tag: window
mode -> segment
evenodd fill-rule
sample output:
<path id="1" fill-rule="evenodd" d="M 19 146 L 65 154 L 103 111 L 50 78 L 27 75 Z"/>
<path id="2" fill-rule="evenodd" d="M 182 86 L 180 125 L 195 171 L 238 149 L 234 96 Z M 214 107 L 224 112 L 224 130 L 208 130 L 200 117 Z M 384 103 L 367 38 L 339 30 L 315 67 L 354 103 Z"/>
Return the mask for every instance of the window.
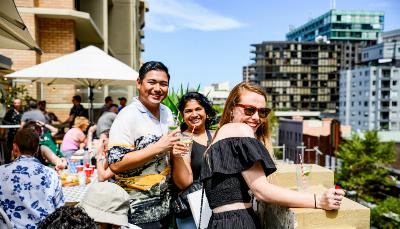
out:
<path id="1" fill-rule="evenodd" d="M 372 96 L 375 96 L 376 92 L 375 94 L 375 91 L 372 91 Z"/>
<path id="2" fill-rule="evenodd" d="M 337 20 L 339 23 L 341 20 L 341 15 L 337 15 L 336 21 Z"/>
<path id="3" fill-rule="evenodd" d="M 368 105 L 368 101 L 364 101 L 364 107 L 367 107 Z"/>
<path id="4" fill-rule="evenodd" d="M 397 81 L 395 79 L 392 83 L 393 86 L 396 86 L 397 85 Z"/>
<path id="5" fill-rule="evenodd" d="M 372 82 L 372 85 L 375 85 L 376 83 L 376 81 L 374 79 Z M 375 71 L 374 70 L 374 72 L 375 72 Z"/>
<path id="6" fill-rule="evenodd" d="M 392 101 L 392 105 L 393 107 L 397 107 L 397 101 Z"/>

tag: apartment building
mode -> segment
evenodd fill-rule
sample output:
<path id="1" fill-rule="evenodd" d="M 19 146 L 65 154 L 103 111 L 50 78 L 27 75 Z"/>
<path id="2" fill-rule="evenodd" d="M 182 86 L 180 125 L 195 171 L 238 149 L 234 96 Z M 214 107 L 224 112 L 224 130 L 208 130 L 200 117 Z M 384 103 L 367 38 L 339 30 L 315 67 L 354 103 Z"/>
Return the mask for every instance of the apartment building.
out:
<path id="1" fill-rule="evenodd" d="M 365 131 L 368 130 L 400 130 L 400 68 L 393 66 L 364 66 L 356 69 L 341 71 L 340 77 L 339 118 L 342 124 L 351 125 L 353 130 Z"/>
<path id="2" fill-rule="evenodd" d="M 342 45 L 341 53 L 340 57 L 341 69 L 352 69 L 362 60 L 360 55 L 362 48 L 376 44 L 382 33 L 384 28 L 384 12 L 368 11 L 358 11 L 340 10 L 332 9 L 326 13 L 296 28 L 292 28 L 286 35 L 287 40 L 292 41 L 315 41 L 319 39 L 325 39 L 335 43 L 341 43 Z"/>
<path id="3" fill-rule="evenodd" d="M 247 72 L 250 71 L 251 78 L 244 74 L 243 79 L 249 78 L 254 82 L 259 83 L 268 95 L 268 106 L 272 107 L 277 110 L 293 110 L 298 111 L 305 110 L 314 111 L 335 112 L 338 101 L 338 69 L 340 65 L 338 58 L 338 53 L 340 49 L 339 45 L 333 44 L 309 42 L 304 42 L 278 41 L 276 42 L 266 42 L 251 45 L 255 48 L 252 52 L 256 55 L 253 59 L 255 62 Z"/>
<path id="4" fill-rule="evenodd" d="M 202 91 L 203 94 L 207 96 L 213 104 L 214 105 L 222 107 L 224 107 L 226 101 L 229 95 L 230 91 L 229 82 L 227 81 L 225 82 L 212 84 L 204 87 L 204 89 Z"/>
<path id="5" fill-rule="evenodd" d="M 75 51 L 90 45 L 97 46 L 105 52 L 137 70 L 142 62 L 141 57 L 144 47 L 141 40 L 145 36 L 143 31 L 145 15 L 148 10 L 145 0 L 36 0 L 15 0 L 18 11 L 32 36 L 43 51 L 42 56 L 33 51 L 0 49 L 0 54 L 12 59 L 12 70 L 18 70 L 33 66 Z M 72 95 L 79 94 L 83 97 L 83 103 L 87 102 L 87 88 L 70 85 L 55 85 L 49 86 L 37 83 L 26 84 L 31 96 L 39 100 L 46 100 L 48 109 L 56 113 L 64 121 L 71 106 Z M 96 88 L 94 92 L 94 107 L 100 107 L 103 102 L 105 96 L 109 95 L 115 98 L 122 96 L 131 98 L 134 92 L 134 85 L 126 86 L 105 86 L 101 88 Z"/>

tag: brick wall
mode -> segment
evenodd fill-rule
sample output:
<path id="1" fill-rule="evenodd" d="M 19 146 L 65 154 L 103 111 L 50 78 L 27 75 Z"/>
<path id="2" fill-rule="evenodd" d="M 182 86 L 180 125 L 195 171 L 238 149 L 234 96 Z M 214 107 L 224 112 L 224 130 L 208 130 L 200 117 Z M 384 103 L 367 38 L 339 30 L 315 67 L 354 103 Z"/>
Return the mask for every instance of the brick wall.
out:
<path id="1" fill-rule="evenodd" d="M 75 51 L 75 38 L 74 21 L 70 20 L 39 18 L 38 23 L 39 45 L 45 53 L 41 57 L 41 61 L 42 63 L 59 57 L 71 53 Z M 69 104 L 73 95 L 75 95 L 75 85 L 58 85 L 54 84 L 49 86 L 44 85 L 43 90 L 43 97 L 47 102 L 49 104 Z M 48 108 L 48 112 L 54 112 L 59 119 L 63 121 L 68 117 L 69 109 L 57 108 L 52 109 Z M 60 1 L 54 1 L 55 4 Z"/>
<path id="2" fill-rule="evenodd" d="M 45 53 L 56 53 L 63 54 L 70 53 L 75 51 L 75 38 L 74 21 L 72 20 L 58 19 L 38 18 L 38 25 L 39 45 Z"/>
<path id="3" fill-rule="evenodd" d="M 71 9 L 75 9 L 75 7 L 74 0 L 37 0 L 37 7 L 50 8 L 60 8 Z"/>

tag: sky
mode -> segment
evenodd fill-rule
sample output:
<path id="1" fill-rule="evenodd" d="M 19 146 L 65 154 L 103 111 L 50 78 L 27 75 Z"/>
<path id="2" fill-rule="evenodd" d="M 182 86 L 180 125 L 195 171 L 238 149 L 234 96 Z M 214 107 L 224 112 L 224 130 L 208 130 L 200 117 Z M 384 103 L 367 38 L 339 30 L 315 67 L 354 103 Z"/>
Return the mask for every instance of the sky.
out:
<path id="1" fill-rule="evenodd" d="M 163 62 L 169 69 L 171 77 L 170 85 L 176 89 L 182 84 L 195 89 L 198 85 L 202 87 L 215 83 L 229 81 L 231 88 L 242 80 L 242 67 L 252 62 L 251 44 L 257 44 L 266 41 L 283 41 L 290 26 L 298 27 L 310 20 L 319 16 L 330 10 L 331 0 L 190 0 L 146 0 L 149 7 L 145 20 L 145 37 L 142 41 L 145 47 L 145 51 L 142 55 L 144 61 L 157 60 Z M 336 0 L 336 10 L 356 10 L 381 11 L 385 13 L 384 32 L 400 28 L 400 0 Z"/>

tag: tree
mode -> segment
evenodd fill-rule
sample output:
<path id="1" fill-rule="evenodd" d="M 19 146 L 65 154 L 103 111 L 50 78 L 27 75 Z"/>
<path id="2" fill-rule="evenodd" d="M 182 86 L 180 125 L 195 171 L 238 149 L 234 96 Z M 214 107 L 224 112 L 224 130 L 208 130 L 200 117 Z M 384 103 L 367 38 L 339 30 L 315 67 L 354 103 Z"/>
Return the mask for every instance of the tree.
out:
<path id="1" fill-rule="evenodd" d="M 348 140 L 341 144 L 337 157 L 343 161 L 341 167 L 335 176 L 336 182 L 341 184 L 346 190 L 353 190 L 357 192 L 357 197 L 369 202 L 376 203 L 384 198 L 383 193 L 388 190 L 394 185 L 393 181 L 389 175 L 389 170 L 384 167 L 386 166 L 394 161 L 395 155 L 394 142 L 382 143 L 380 142 L 376 131 L 367 131 L 362 139 L 358 134 L 353 134 L 350 140 Z"/>
<path id="2" fill-rule="evenodd" d="M 341 144 L 337 157 L 342 160 L 341 167 L 335 175 L 336 182 L 342 185 L 344 189 L 356 191 L 356 202 L 361 200 L 373 203 L 371 211 L 371 221 L 373 225 L 379 228 L 399 228 L 400 222 L 400 200 L 391 197 L 387 198 L 385 192 L 393 187 L 394 183 L 389 174 L 389 170 L 385 167 L 394 162 L 395 154 L 394 142 L 383 143 L 379 141 L 378 135 L 376 131 L 367 131 L 362 139 L 358 134 L 353 134 L 350 140 L 348 140 Z"/>
<path id="3" fill-rule="evenodd" d="M 4 91 L 2 90 L 0 91 L 1 95 L 0 99 L 0 103 L 5 104 L 8 110 L 11 107 L 15 98 L 20 98 L 25 105 L 27 102 L 33 98 L 29 95 L 28 90 L 24 85 L 18 85 L 20 86 L 10 87 Z"/>

